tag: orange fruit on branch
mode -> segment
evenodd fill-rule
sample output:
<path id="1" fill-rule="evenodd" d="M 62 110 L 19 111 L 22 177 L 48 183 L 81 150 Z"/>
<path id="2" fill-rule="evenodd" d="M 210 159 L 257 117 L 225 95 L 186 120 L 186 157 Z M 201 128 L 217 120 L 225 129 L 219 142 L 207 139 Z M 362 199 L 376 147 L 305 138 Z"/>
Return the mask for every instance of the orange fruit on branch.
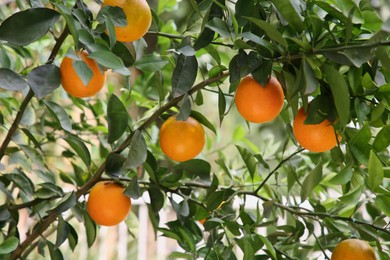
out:
<path id="1" fill-rule="evenodd" d="M 60 67 L 61 79 L 61 83 L 66 92 L 75 97 L 81 98 L 90 97 L 94 95 L 100 91 L 104 85 L 106 73 L 99 68 L 98 64 L 95 60 L 88 58 L 88 52 L 80 52 L 79 55 L 82 60 L 89 68 L 93 74 L 86 86 L 76 71 L 73 63 L 74 59 L 65 56 L 61 63 Z"/>
<path id="2" fill-rule="evenodd" d="M 245 76 L 240 82 L 237 88 L 235 96 L 235 103 L 238 111 L 247 121 L 255 123 L 262 123 L 272 121 L 278 116 L 282 109 L 284 104 L 284 93 L 280 83 L 275 77 L 271 77 L 265 86 L 263 86 L 256 81 L 252 76 Z"/>
<path id="3" fill-rule="evenodd" d="M 165 121 L 161 127 L 159 136 L 160 138 L 160 146 L 164 154 L 168 156 L 171 159 L 179 162 L 186 161 L 192 159 L 198 155 L 202 150 L 205 143 L 205 133 L 202 125 L 198 121 L 191 117 L 184 121 L 180 121 L 176 119 L 176 116 L 172 116 Z"/>
<path id="4" fill-rule="evenodd" d="M 335 247 L 335 248 L 332 253 L 332 255 L 331 260 L 375 260 L 376 258 L 373 248 L 365 241 L 357 239 L 347 239 L 342 241 Z"/>
<path id="5" fill-rule="evenodd" d="M 126 26 L 115 26 L 116 37 L 118 41 L 126 42 L 130 42 L 135 41 L 143 37 L 149 29 L 151 25 L 152 20 L 152 16 L 150 8 L 146 0 L 105 0 L 102 6 L 116 6 L 121 8 L 126 16 L 127 24 Z"/>
<path id="6" fill-rule="evenodd" d="M 118 224 L 125 219 L 130 211 L 131 207 L 131 199 L 124 194 L 124 188 L 120 185 L 114 182 L 107 181 L 103 181 L 97 183 L 90 191 L 87 203 L 87 211 L 90 216 L 97 224 L 105 226 L 112 226 Z"/>
<path id="7" fill-rule="evenodd" d="M 293 123 L 293 132 L 296 139 L 301 146 L 310 151 L 315 152 L 324 152 L 329 150 L 336 146 L 337 144 L 336 136 L 334 128 L 331 122 L 326 119 L 318 124 L 306 124 L 304 123 L 307 117 L 307 113 L 306 115 L 303 107 L 298 110 L 298 112 Z"/>

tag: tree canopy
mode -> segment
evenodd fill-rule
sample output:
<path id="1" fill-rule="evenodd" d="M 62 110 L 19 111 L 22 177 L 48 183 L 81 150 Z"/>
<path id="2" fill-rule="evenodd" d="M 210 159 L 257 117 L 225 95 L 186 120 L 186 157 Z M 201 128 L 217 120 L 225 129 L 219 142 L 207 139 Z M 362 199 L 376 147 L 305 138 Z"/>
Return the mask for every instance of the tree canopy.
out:
<path id="1" fill-rule="evenodd" d="M 101 1 L 84 1 L 33 0 L 29 1 L 8 1 L 0 6 L 0 189 L 0 257 L 15 259 L 39 254 L 62 260 L 64 245 L 73 250 L 79 245 L 77 225 L 84 225 L 89 247 L 94 244 L 99 227 L 89 216 L 86 206 L 89 191 L 98 181 L 111 180 L 121 184 L 125 194 L 133 200 L 145 198 L 155 234 L 176 240 L 183 251 L 171 253 L 171 258 L 238 259 L 238 250 L 247 259 L 330 259 L 332 251 L 340 241 L 353 237 L 370 242 L 378 259 L 390 259 L 390 153 L 390 7 L 386 0 L 376 4 L 369 0 L 293 0 L 149 0 L 153 23 L 144 37 L 131 43 L 117 41 L 114 27 L 127 25 L 125 12 L 120 8 L 101 7 Z M 281 83 L 285 97 L 282 111 L 274 121 L 259 124 L 247 122 L 238 113 L 233 99 L 241 79 L 250 74 L 261 85 L 266 85 L 271 75 Z M 161 150 L 158 137 L 161 126 L 172 114 L 185 121 L 190 115 L 205 127 L 206 145 L 195 159 L 178 162 L 171 160 Z M 91 81 L 91 71 L 76 54 L 84 50 L 108 74 L 103 90 L 89 98 L 77 98 L 68 94 L 60 85 L 64 77 L 59 67 L 65 56 L 74 58 L 73 65 L 83 83 Z M 293 133 L 293 120 L 302 106 L 307 112 L 306 124 L 317 124 L 329 119 L 338 137 L 336 147 L 327 152 L 312 152 L 300 146 Z M 163 223 L 158 213 L 169 205 L 176 212 L 177 220 Z M 18 227 L 22 210 L 27 210 L 30 225 L 25 235 Z"/>

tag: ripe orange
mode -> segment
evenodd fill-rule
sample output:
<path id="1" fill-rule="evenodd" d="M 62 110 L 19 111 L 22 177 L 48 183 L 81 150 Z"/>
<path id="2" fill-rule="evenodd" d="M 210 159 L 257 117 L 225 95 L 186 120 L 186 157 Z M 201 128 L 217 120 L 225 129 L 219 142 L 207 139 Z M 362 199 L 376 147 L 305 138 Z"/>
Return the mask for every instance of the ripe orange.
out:
<path id="1" fill-rule="evenodd" d="M 331 259 L 334 260 L 375 260 L 376 258 L 373 248 L 365 241 L 357 239 L 348 239 L 339 243 L 335 248 L 332 253 L 332 255 Z"/>
<path id="2" fill-rule="evenodd" d="M 304 124 L 305 119 L 306 121 L 307 116 L 304 111 L 303 107 L 299 109 L 297 114 L 293 123 L 293 132 L 296 139 L 300 145 L 310 151 L 315 152 L 323 152 L 327 151 L 331 149 L 337 145 L 336 135 L 333 126 L 329 120 L 325 120 L 319 124 Z"/>
<path id="3" fill-rule="evenodd" d="M 114 182 L 107 181 L 99 182 L 91 189 L 87 203 L 87 211 L 92 219 L 99 225 L 110 226 L 116 225 L 125 219 L 129 212 L 131 208 L 131 202 L 130 198 L 123 194 L 124 188 L 120 185 Z"/>
<path id="4" fill-rule="evenodd" d="M 170 159 L 181 162 L 192 159 L 199 154 L 202 150 L 205 143 L 205 133 L 202 125 L 198 121 L 191 117 L 190 117 L 185 121 L 180 121 L 176 120 L 176 116 L 172 116 L 164 122 L 160 130 L 160 146 L 162 150 Z"/>
<path id="5" fill-rule="evenodd" d="M 126 42 L 130 42 L 135 41 L 143 37 L 149 29 L 151 25 L 152 20 L 152 16 L 150 8 L 146 0 L 106 0 L 103 2 L 103 6 L 109 5 L 110 6 L 116 6 L 121 7 L 126 16 L 127 25 L 122 27 L 118 26 L 115 26 L 116 37 L 118 41 Z"/>
<path id="6" fill-rule="evenodd" d="M 61 80 L 62 85 L 66 92 L 75 97 L 81 98 L 90 97 L 94 95 L 101 90 L 104 84 L 105 80 L 105 72 L 101 71 L 96 61 L 87 57 L 88 56 L 88 52 L 80 52 L 80 57 L 87 65 L 92 71 L 93 75 L 87 85 L 84 84 L 77 73 L 73 65 L 73 59 L 69 57 L 64 57 L 63 61 L 62 61 L 60 66 Z"/>
<path id="7" fill-rule="evenodd" d="M 200 219 L 199 222 L 200 224 L 204 225 L 205 221 L 206 223 L 206 218 L 202 218 L 204 219 Z"/>
<path id="8" fill-rule="evenodd" d="M 255 123 L 260 123 L 272 121 L 278 116 L 284 105 L 284 95 L 282 87 L 276 78 L 271 77 L 265 87 L 261 85 L 251 76 L 245 76 L 240 82 L 236 91 L 235 98 L 235 103 L 238 111 L 241 115 L 244 118 L 248 121 Z"/>

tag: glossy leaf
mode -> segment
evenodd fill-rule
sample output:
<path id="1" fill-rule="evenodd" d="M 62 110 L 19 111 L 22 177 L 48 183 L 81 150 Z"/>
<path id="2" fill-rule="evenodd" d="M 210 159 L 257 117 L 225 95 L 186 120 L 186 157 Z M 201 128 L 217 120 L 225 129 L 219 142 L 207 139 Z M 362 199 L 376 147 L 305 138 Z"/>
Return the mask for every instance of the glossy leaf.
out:
<path id="1" fill-rule="evenodd" d="M 252 153 L 250 153 L 250 151 L 243 147 L 235 145 L 238 150 L 240 154 L 242 159 L 243 159 L 249 173 L 252 179 L 253 179 L 257 169 L 257 163 Z"/>
<path id="2" fill-rule="evenodd" d="M 292 28 L 298 32 L 302 32 L 304 29 L 304 25 L 302 17 L 298 14 L 296 8 L 294 8 L 294 4 L 297 2 L 292 2 L 288 0 L 272 0 L 272 2 L 275 6 L 278 11 L 282 16 L 289 24 Z M 298 9 L 302 7 L 298 4 L 296 4 L 299 12 L 302 10 Z"/>
<path id="3" fill-rule="evenodd" d="M 185 161 L 178 164 L 173 168 L 177 171 L 178 171 L 182 170 L 187 172 L 191 175 L 197 176 L 198 177 L 203 181 L 209 184 L 210 180 L 211 166 L 207 161 L 199 159 L 193 159 L 191 160 Z M 189 176 L 193 179 L 195 177 Z"/>
<path id="4" fill-rule="evenodd" d="M 145 140 L 142 133 L 141 132 L 137 130 L 133 134 L 131 142 L 129 146 L 129 151 L 127 159 L 124 165 L 124 169 L 128 169 L 137 167 L 145 162 L 147 157 L 147 148 Z"/>
<path id="5" fill-rule="evenodd" d="M 376 136 L 373 144 L 373 148 L 378 152 L 380 152 L 384 151 L 389 147 L 390 143 L 390 125 L 386 125 L 380 130 Z"/>
<path id="6" fill-rule="evenodd" d="M 47 213 L 50 214 L 60 214 L 66 211 L 76 205 L 77 201 L 76 195 L 75 192 L 69 192 L 63 197 L 55 208 L 48 211 Z"/>
<path id="7" fill-rule="evenodd" d="M 97 233 L 97 227 L 95 223 L 90 217 L 86 211 L 83 211 L 82 214 L 84 222 L 86 232 L 87 242 L 89 248 L 93 245 L 96 239 Z"/>
<path id="8" fill-rule="evenodd" d="M 383 168 L 382 163 L 375 153 L 371 149 L 370 153 L 368 165 L 368 176 L 369 174 L 368 181 L 368 186 L 369 186 L 371 190 L 375 192 L 377 189 L 382 183 L 384 176 Z"/>
<path id="9" fill-rule="evenodd" d="M 90 166 L 91 162 L 91 156 L 87 147 L 82 140 L 74 136 L 70 135 L 67 135 L 69 136 L 63 138 L 72 148 L 85 164 L 88 168 Z"/>
<path id="10" fill-rule="evenodd" d="M 114 94 L 112 94 L 109 99 L 107 106 L 107 111 L 108 133 L 108 143 L 112 143 L 120 138 L 126 130 L 128 126 L 128 113 L 125 107 L 119 98 Z"/>
<path id="11" fill-rule="evenodd" d="M 268 37 L 276 42 L 280 43 L 283 47 L 287 48 L 288 44 L 287 42 L 280 32 L 275 29 L 272 25 L 262 20 L 251 17 L 246 17 L 246 19 L 247 19 L 263 30 Z"/>
<path id="12" fill-rule="evenodd" d="M 70 232 L 69 225 L 62 217 L 61 215 L 58 219 L 58 224 L 56 230 L 57 231 L 56 238 L 55 248 L 57 248 L 62 244 L 63 244 L 68 237 Z"/>
<path id="13" fill-rule="evenodd" d="M 339 185 L 343 185 L 347 183 L 351 180 L 353 173 L 352 169 L 352 165 L 347 165 L 330 180 L 333 183 Z"/>
<path id="14" fill-rule="evenodd" d="M 50 256 L 50 259 L 55 259 L 62 260 L 64 259 L 62 253 L 54 244 L 47 240 L 46 242 L 47 244 Z"/>
<path id="15" fill-rule="evenodd" d="M 124 194 L 133 199 L 137 199 L 141 197 L 142 195 L 142 193 L 139 185 L 137 176 L 134 176 L 131 181 L 127 188 L 125 190 Z"/>
<path id="16" fill-rule="evenodd" d="M 124 68 L 124 64 L 121 58 L 118 57 L 118 56 L 111 52 L 102 50 L 97 50 L 88 55 L 88 58 L 94 59 L 96 61 L 101 65 L 107 68 L 114 69 L 120 69 Z"/>
<path id="17" fill-rule="evenodd" d="M 378 195 L 375 199 L 375 204 L 381 209 L 383 213 L 389 217 L 390 217 L 390 196 L 388 195 Z"/>
<path id="18" fill-rule="evenodd" d="M 110 153 L 107 158 L 106 161 L 105 169 L 106 173 L 112 176 L 119 177 L 122 173 L 122 168 L 126 160 L 126 158 L 119 154 L 114 153 Z"/>
<path id="19" fill-rule="evenodd" d="M 57 11 L 47 8 L 32 8 L 14 14 L 2 22 L 0 26 L 0 40 L 6 41 L 11 44 L 20 46 L 24 46 L 29 44 L 43 37 L 49 30 L 52 25 L 59 19 L 60 15 Z"/>
<path id="20" fill-rule="evenodd" d="M 19 243 L 19 239 L 15 237 L 12 236 L 4 240 L 0 245 L 0 255 L 8 254 L 14 251 L 17 247 Z"/>
<path id="21" fill-rule="evenodd" d="M 321 182 L 322 178 L 322 166 L 323 168 L 322 162 L 315 167 L 315 169 L 308 174 L 302 184 L 301 195 L 301 201 L 305 201 L 309 196 L 313 189 Z"/>
<path id="22" fill-rule="evenodd" d="M 64 109 L 61 106 L 54 102 L 46 100 L 43 100 L 44 104 L 45 104 L 49 111 L 53 116 L 62 128 L 63 129 L 67 131 L 72 131 L 72 123 L 68 115 Z"/>
<path id="23" fill-rule="evenodd" d="M 168 63 L 168 61 L 162 57 L 157 55 L 149 54 L 150 55 L 145 55 L 140 59 L 136 61 L 135 60 L 134 66 L 142 71 L 147 72 L 155 72 L 160 70 L 165 67 Z"/>
<path id="24" fill-rule="evenodd" d="M 350 120 L 350 98 L 348 86 L 346 82 L 344 77 L 333 67 L 328 65 L 324 66 L 325 76 L 330 86 L 335 103 L 336 109 L 341 123 L 344 127 Z"/>
<path id="25" fill-rule="evenodd" d="M 195 81 L 197 73 L 198 68 L 198 64 L 197 60 L 195 56 L 187 56 L 180 54 L 177 59 L 176 65 L 172 77 L 172 88 L 174 97 L 180 96 L 188 92 L 193 85 Z"/>
<path id="26" fill-rule="evenodd" d="M 25 79 L 15 72 L 9 69 L 5 68 L 0 68 L 0 88 L 7 90 L 16 91 L 20 91 L 28 87 L 28 85 Z"/>
<path id="27" fill-rule="evenodd" d="M 40 99 L 51 93 L 60 86 L 61 81 L 60 70 L 56 65 L 47 64 L 38 67 L 32 70 L 28 75 L 28 83 L 34 92 L 38 99 Z"/>

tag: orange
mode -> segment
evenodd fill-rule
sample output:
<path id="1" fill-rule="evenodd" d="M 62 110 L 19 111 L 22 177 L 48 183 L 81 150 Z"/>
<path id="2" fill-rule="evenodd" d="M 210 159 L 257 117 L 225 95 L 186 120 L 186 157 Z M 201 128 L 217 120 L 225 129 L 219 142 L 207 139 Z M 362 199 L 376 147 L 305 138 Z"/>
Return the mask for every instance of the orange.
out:
<path id="1" fill-rule="evenodd" d="M 252 76 L 245 76 L 240 82 L 237 88 L 235 96 L 235 103 L 238 111 L 247 121 L 255 123 L 262 123 L 272 121 L 278 116 L 282 109 L 284 104 L 284 95 L 282 87 L 276 78 L 271 77 L 265 86 L 263 86 L 256 81 Z"/>
<path id="2" fill-rule="evenodd" d="M 293 123 L 293 132 L 296 139 L 300 145 L 310 151 L 315 152 L 323 152 L 327 151 L 331 149 L 337 145 L 336 135 L 332 123 L 326 119 L 319 124 L 304 124 L 305 119 L 306 121 L 307 116 L 304 111 L 303 107 L 299 109 L 297 114 Z"/>
<path id="3" fill-rule="evenodd" d="M 204 225 L 205 221 L 206 223 L 206 218 L 202 218 L 204 219 L 200 219 L 199 222 L 200 224 Z"/>
<path id="4" fill-rule="evenodd" d="M 180 162 L 192 159 L 199 154 L 202 150 L 205 143 L 205 133 L 202 125 L 198 121 L 191 117 L 189 117 L 186 121 L 182 121 L 176 120 L 176 116 L 172 116 L 164 122 L 160 130 L 160 146 L 164 154 L 168 156 L 171 159 Z"/>
<path id="5" fill-rule="evenodd" d="M 98 65 L 96 61 L 87 57 L 89 53 L 85 52 L 81 52 L 79 55 L 82 60 L 92 71 L 93 75 L 87 85 L 84 84 L 77 73 L 73 65 L 73 59 L 69 57 L 65 57 L 61 63 L 60 67 L 61 79 L 61 83 L 66 92 L 75 97 L 81 98 L 90 97 L 94 95 L 99 92 L 102 88 L 104 84 L 105 80 L 105 72 L 102 72 Z"/>
<path id="6" fill-rule="evenodd" d="M 332 253 L 332 255 L 331 260 L 375 260 L 376 258 L 373 248 L 365 241 L 357 239 L 348 239 L 339 243 L 335 248 Z"/>
<path id="7" fill-rule="evenodd" d="M 87 203 L 87 211 L 91 217 L 97 224 L 105 226 L 112 226 L 118 224 L 126 218 L 131 208 L 131 202 L 130 198 L 123 194 L 124 188 L 120 185 L 114 182 L 107 181 L 99 182 L 91 189 Z"/>
<path id="8" fill-rule="evenodd" d="M 105 5 L 121 7 L 126 16 L 127 24 L 126 26 L 115 26 L 116 37 L 118 41 L 126 42 L 130 42 L 135 41 L 143 37 L 149 29 L 151 25 L 152 20 L 152 16 L 150 8 L 146 0 L 105 0 L 102 6 L 107 6 Z"/>

